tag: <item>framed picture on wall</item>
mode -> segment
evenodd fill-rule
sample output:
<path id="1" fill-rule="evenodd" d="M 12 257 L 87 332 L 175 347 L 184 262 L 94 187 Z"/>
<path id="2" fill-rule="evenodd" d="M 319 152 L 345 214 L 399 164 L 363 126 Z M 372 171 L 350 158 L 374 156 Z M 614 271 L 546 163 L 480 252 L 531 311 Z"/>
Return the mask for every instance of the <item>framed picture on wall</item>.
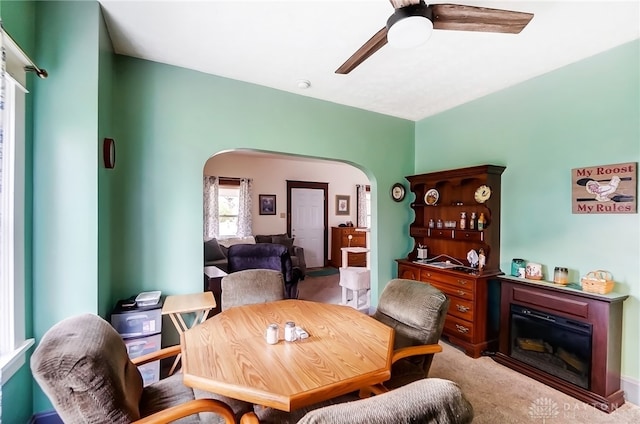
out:
<path id="1" fill-rule="evenodd" d="M 348 195 L 336 195 L 336 215 L 350 215 L 350 196 Z"/>
<path id="2" fill-rule="evenodd" d="M 276 195 L 259 194 L 259 215 L 276 215 Z"/>

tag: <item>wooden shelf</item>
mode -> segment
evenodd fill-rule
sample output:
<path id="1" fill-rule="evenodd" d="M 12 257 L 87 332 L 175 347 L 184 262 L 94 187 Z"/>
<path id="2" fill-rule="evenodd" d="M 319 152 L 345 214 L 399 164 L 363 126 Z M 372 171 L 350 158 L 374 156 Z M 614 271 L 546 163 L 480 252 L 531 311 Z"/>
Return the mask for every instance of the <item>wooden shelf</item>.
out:
<path id="1" fill-rule="evenodd" d="M 498 284 L 494 277 L 502 273 L 499 268 L 500 254 L 500 204 L 501 176 L 505 168 L 501 166 L 484 165 L 478 166 L 409 176 L 410 190 L 416 195 L 416 201 L 410 205 L 415 214 L 415 221 L 409 225 L 409 235 L 414 238 L 414 247 L 406 258 L 398 260 L 398 276 L 428 283 L 444 292 L 451 300 L 443 331 L 443 338 L 463 348 L 470 357 L 479 357 L 483 351 L 497 349 L 498 327 L 489 318 L 489 296 L 490 286 Z M 484 270 L 473 273 L 438 268 L 414 262 L 417 258 L 418 245 L 427 246 L 429 260 L 441 255 L 447 255 L 468 267 L 467 253 L 471 250 L 483 251 L 486 258 Z M 482 214 L 487 222 L 482 230 L 470 229 L 468 223 L 473 212 L 478 217 Z M 476 189 L 484 185 L 491 188 L 491 196 L 483 204 L 475 200 Z M 456 222 L 456 228 L 429 228 L 429 220 Z M 424 199 L 426 192 L 435 188 L 440 195 L 435 205 L 427 205 Z M 467 219 L 465 229 L 460 229 L 460 214 L 466 212 Z"/>

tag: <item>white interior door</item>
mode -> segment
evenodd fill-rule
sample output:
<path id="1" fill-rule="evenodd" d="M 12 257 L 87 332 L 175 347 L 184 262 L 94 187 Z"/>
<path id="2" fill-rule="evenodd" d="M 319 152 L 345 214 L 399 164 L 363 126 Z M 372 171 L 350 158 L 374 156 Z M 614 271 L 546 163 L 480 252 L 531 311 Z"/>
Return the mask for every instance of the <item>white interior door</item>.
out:
<path id="1" fill-rule="evenodd" d="M 291 188 L 291 235 L 295 240 L 294 244 L 304 248 L 304 255 L 307 267 L 311 268 L 324 266 L 324 193 L 323 189 Z"/>

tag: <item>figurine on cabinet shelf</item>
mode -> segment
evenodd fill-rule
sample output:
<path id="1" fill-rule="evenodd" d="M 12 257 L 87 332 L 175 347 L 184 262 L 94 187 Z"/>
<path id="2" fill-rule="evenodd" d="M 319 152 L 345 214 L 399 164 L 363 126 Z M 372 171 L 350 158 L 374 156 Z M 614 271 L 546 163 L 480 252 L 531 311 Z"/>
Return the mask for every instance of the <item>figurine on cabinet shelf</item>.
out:
<path id="1" fill-rule="evenodd" d="M 478 267 L 479 271 L 482 271 L 486 263 L 486 257 L 484 253 L 484 249 L 480 248 L 478 252 Z"/>

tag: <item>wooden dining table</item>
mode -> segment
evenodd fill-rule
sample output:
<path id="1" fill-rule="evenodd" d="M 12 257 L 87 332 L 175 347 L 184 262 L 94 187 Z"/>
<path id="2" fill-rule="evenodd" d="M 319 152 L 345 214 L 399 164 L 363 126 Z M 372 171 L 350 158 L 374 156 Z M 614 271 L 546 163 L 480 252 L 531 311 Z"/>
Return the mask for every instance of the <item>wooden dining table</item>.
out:
<path id="1" fill-rule="evenodd" d="M 347 306 L 290 299 L 275 302 L 247 305 L 230 308 L 183 333 L 181 337 L 183 379 L 185 385 L 280 410 L 289 411 L 358 390 L 363 387 L 380 383 L 389 379 L 394 340 L 394 330 L 369 316 Z M 290 342 L 284 341 L 284 323 L 292 321 L 306 330 L 310 337 Z M 277 344 L 266 344 L 266 328 L 272 323 L 279 324 L 279 340 Z"/>

